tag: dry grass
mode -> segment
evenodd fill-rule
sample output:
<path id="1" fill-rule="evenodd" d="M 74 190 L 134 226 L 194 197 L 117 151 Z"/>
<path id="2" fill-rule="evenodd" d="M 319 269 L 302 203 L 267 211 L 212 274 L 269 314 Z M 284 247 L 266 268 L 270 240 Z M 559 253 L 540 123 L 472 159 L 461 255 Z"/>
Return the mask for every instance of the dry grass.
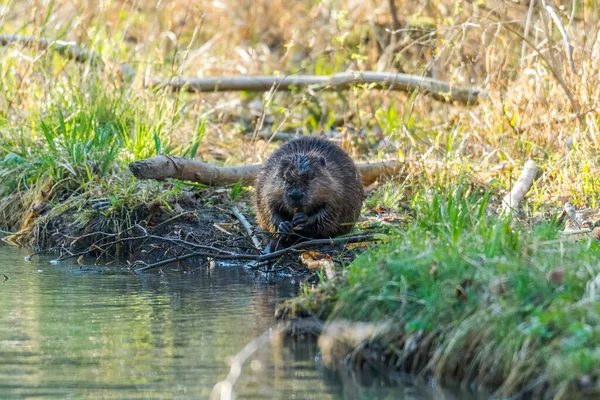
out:
<path id="1" fill-rule="evenodd" d="M 0 32 L 18 32 L 76 41 L 84 47 L 101 53 L 105 61 L 118 59 L 135 67 L 138 73 L 134 83 L 111 81 L 110 70 L 88 65 L 80 66 L 52 54 L 14 46 L 5 49 L 0 59 L 3 70 L 0 103 L 3 137 L 36 136 L 34 123 L 48 113 L 49 104 L 71 101 L 70 94 L 97 91 L 128 103 L 139 116 L 139 124 L 158 132 L 164 148 L 176 153 L 194 138 L 203 120 L 207 128 L 197 156 L 205 160 L 229 163 L 257 161 L 267 154 L 265 140 L 253 140 L 241 147 L 237 132 L 249 122 L 274 130 L 324 131 L 341 128 L 355 158 L 371 158 L 381 155 L 469 163 L 475 172 L 483 173 L 505 162 L 507 167 L 495 177 L 506 189 L 516 177 L 518 167 L 528 158 L 538 159 L 545 172 L 534 193 L 535 202 L 546 203 L 568 198 L 578 204 L 595 205 L 597 167 L 599 74 L 598 13 L 593 4 L 578 4 L 573 14 L 570 3 L 558 12 L 574 46 L 575 71 L 570 71 L 559 31 L 539 9 L 535 9 L 527 27 L 527 6 L 498 1 L 478 5 L 440 0 L 433 2 L 396 1 L 401 28 L 395 31 L 387 1 L 296 1 L 225 1 L 31 1 L 5 1 L 0 20 Z M 142 76 L 207 76 L 274 73 L 327 73 L 361 69 L 393 71 L 427 75 L 462 85 L 470 84 L 488 89 L 491 98 L 472 108 L 440 104 L 422 95 L 408 96 L 362 88 L 342 93 L 277 93 L 273 95 L 223 94 L 180 95 L 141 89 Z"/>

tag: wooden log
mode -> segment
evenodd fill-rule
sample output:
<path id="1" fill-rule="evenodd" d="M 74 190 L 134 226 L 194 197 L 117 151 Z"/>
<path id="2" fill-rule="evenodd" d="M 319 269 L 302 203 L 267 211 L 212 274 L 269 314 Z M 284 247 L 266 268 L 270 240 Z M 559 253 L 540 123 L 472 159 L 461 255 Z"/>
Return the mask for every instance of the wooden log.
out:
<path id="1" fill-rule="evenodd" d="M 137 179 L 146 179 L 163 180 L 169 178 L 173 178 L 200 183 L 210 186 L 226 186 L 236 184 L 239 180 L 244 185 L 253 185 L 257 174 L 263 164 L 255 164 L 239 166 L 221 166 L 176 156 L 159 155 L 154 157 L 133 162 L 129 166 L 130 170 Z M 369 185 L 384 175 L 392 175 L 398 172 L 404 164 L 397 160 L 386 160 L 360 163 L 356 164 L 362 175 L 364 185 Z"/>
<path id="2" fill-rule="evenodd" d="M 151 85 L 162 86 L 167 86 L 175 90 L 186 90 L 192 92 L 237 91 L 266 92 L 272 89 L 279 91 L 289 91 L 308 86 L 328 90 L 346 89 L 361 84 L 376 84 L 377 87 L 395 91 L 411 91 L 418 90 L 440 101 L 450 102 L 454 101 L 465 104 L 474 104 L 481 98 L 486 96 L 485 92 L 477 89 L 455 86 L 448 82 L 422 76 L 393 73 L 367 71 L 363 72 L 351 72 L 339 73 L 327 76 L 301 75 L 259 76 L 240 76 L 224 77 L 190 78 L 177 77 L 167 78 L 150 78 Z"/>

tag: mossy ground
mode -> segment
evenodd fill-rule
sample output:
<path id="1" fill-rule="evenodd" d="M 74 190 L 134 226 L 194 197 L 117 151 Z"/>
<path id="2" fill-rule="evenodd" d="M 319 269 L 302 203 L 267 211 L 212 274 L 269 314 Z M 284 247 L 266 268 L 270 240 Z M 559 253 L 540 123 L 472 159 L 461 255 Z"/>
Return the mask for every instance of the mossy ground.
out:
<path id="1" fill-rule="evenodd" d="M 220 1 L 216 2 L 112 1 L 108 2 L 24 0 L 0 3 L 0 33 L 21 33 L 75 41 L 101 57 L 80 64 L 50 50 L 18 45 L 3 47 L 0 62 L 0 230 L 27 245 L 51 245 L 48 235 L 69 227 L 75 235 L 100 229 L 118 236 L 140 221 L 151 221 L 158 208 L 166 221 L 184 195 L 194 197 L 194 205 L 179 205 L 185 211 L 207 211 L 224 225 L 232 221 L 219 207 L 249 199 L 246 189 L 235 185 L 218 194 L 180 182 L 163 183 L 134 181 L 127 170 L 128 162 L 160 153 L 181 155 L 226 165 L 263 161 L 277 144 L 260 135 L 277 131 L 328 134 L 357 160 L 398 157 L 407 161 L 405 170 L 371 188 L 359 229 L 369 224 L 388 236 L 387 243 L 375 247 L 349 265 L 335 282 L 319 275 L 322 284 L 304 294 L 308 312 L 322 318 L 393 321 L 398 332 L 373 341 L 398 366 L 413 355 L 404 343 L 421 343 L 415 368 L 437 376 L 464 379 L 499 389 L 498 394 L 543 393 L 564 398 L 598 390 L 596 278 L 598 271 L 597 243 L 590 238 L 576 243 L 558 235 L 565 221 L 558 214 L 567 200 L 579 207 L 596 208 L 600 175 L 597 104 L 600 94 L 597 30 L 598 6 L 594 1 L 566 2 L 555 10 L 575 49 L 573 70 L 559 30 L 542 8 L 534 8 L 527 23 L 528 5 L 513 2 L 395 1 L 397 16 L 391 16 L 389 1 Z M 302 90 L 264 93 L 175 93 L 165 88 L 145 88 L 144 76 L 214 76 L 244 74 L 327 74 L 349 70 L 384 70 L 423 75 L 486 89 L 490 96 L 471 107 L 438 102 L 419 92 L 405 94 L 363 86 L 347 91 Z M 510 190 L 526 160 L 534 158 L 542 172 L 524 202 L 518 220 L 496 216 L 501 196 Z M 132 67 L 136 75 L 123 80 L 115 72 L 116 59 Z"/>

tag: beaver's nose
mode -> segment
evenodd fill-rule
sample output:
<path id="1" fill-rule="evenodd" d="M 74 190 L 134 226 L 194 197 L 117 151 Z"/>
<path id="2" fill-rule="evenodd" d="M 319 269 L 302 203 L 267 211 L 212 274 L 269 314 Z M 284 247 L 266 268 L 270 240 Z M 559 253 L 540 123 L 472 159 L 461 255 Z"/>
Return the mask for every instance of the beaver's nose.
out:
<path id="1" fill-rule="evenodd" d="M 289 197 L 294 201 L 299 201 L 302 199 L 303 195 L 302 191 L 301 191 L 298 189 L 292 189 L 289 193 Z"/>

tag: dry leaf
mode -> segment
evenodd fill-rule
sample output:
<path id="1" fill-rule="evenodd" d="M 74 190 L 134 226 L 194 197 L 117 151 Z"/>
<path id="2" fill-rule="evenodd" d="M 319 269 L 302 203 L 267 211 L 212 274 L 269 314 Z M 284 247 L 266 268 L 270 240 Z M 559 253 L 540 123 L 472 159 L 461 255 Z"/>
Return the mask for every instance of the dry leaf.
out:
<path id="1" fill-rule="evenodd" d="M 379 205 L 375 207 L 374 206 L 373 211 L 379 214 L 383 214 L 387 212 L 388 210 L 384 207 Z"/>
<path id="2" fill-rule="evenodd" d="M 312 250 L 304 252 L 300 255 L 300 259 L 302 263 L 309 271 L 313 272 L 319 270 L 324 270 L 328 278 L 331 279 L 335 274 L 333 270 L 334 268 L 334 264 L 330 256 L 326 254 L 321 253 L 315 250 Z"/>

